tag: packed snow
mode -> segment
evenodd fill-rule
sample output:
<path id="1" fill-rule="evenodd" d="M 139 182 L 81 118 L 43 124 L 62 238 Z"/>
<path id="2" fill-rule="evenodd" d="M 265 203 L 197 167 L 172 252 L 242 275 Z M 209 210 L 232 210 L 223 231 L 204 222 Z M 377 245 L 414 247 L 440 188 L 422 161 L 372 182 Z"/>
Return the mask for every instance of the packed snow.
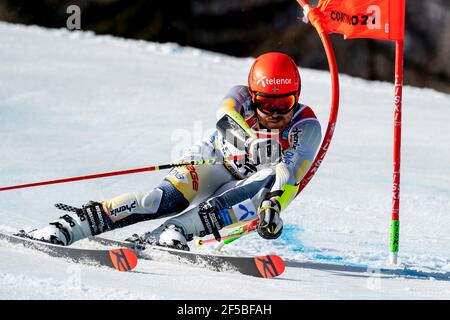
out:
<path id="1" fill-rule="evenodd" d="M 274 252 L 287 260 L 287 269 L 281 277 L 269 281 L 233 273 L 220 273 L 193 266 L 141 260 L 134 272 L 122 273 L 99 267 L 75 264 L 0 241 L 0 299 L 335 299 L 450 299 L 450 151 L 448 147 L 450 115 L 450 96 L 428 89 L 404 87 L 403 140 L 402 148 L 400 266 L 394 267 L 388 264 L 391 201 L 393 117 L 393 85 L 341 76 L 340 111 L 334 139 L 325 160 L 313 180 L 282 215 L 286 226 L 282 237 L 274 241 L 264 240 L 253 233 L 223 248 L 227 254 L 248 255 Z M 1 141 L 0 166 L 0 186 L 5 186 L 175 162 L 185 148 L 214 130 L 216 107 L 229 88 L 237 84 L 245 84 L 252 58 L 241 59 L 172 44 L 162 44 L 122 39 L 85 32 L 73 32 L 0 23 L 0 131 Z M 127 192 L 148 190 L 158 184 L 167 172 L 152 172 L 79 182 L 0 192 L 0 231 L 9 232 L 40 227 L 62 214 L 52 204 L 60 202 L 78 206 L 90 200 L 101 200 Z M 303 84 L 301 101 L 313 107 L 325 130 L 330 106 L 330 78 L 328 72 L 300 68 Z M 155 220 L 107 233 L 107 237 L 119 239 L 157 227 L 162 220 Z M 93 246 L 84 240 L 75 246 Z"/>

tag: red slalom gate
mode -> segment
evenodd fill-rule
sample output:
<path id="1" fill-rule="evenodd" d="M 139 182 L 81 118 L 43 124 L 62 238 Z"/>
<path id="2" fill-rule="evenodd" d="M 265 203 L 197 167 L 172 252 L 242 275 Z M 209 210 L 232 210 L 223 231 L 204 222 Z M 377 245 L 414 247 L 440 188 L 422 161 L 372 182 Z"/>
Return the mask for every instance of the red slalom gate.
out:
<path id="1" fill-rule="evenodd" d="M 339 106 L 339 78 L 337 65 L 333 48 L 330 41 L 327 31 L 322 27 L 320 19 L 322 14 L 315 8 L 311 7 L 306 0 L 297 0 L 304 10 L 305 17 L 307 17 L 318 33 L 325 50 L 330 70 L 332 88 L 331 99 L 331 106 L 327 129 L 323 139 L 322 143 L 313 163 L 306 174 L 300 182 L 297 195 L 302 191 L 311 180 L 320 166 L 329 148 L 334 132 L 338 114 Z"/>

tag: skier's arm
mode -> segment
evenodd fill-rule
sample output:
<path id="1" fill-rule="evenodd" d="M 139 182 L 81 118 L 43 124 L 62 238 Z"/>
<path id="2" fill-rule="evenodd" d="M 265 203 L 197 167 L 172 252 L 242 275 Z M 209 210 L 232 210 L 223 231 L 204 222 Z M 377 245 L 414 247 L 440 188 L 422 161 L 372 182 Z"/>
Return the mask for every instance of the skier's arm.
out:
<path id="1" fill-rule="evenodd" d="M 276 167 L 276 176 L 275 181 L 270 193 L 280 205 L 280 211 L 285 209 L 295 197 L 299 188 L 298 184 L 303 178 L 311 166 L 321 141 L 321 129 L 320 124 L 317 119 L 307 119 L 294 126 L 291 130 L 293 133 L 291 147 L 285 150 L 282 160 Z"/>
<path id="2" fill-rule="evenodd" d="M 232 88 L 225 98 L 222 101 L 216 115 L 217 121 L 216 126 L 218 130 L 225 139 L 240 150 L 244 150 L 245 141 L 249 138 L 256 138 L 256 135 L 244 119 L 243 105 L 248 102 L 245 97 L 245 92 L 240 92 L 247 89 L 243 86 L 237 86 Z"/>
<path id="3" fill-rule="evenodd" d="M 298 184 L 309 170 L 321 140 L 321 132 L 319 122 L 314 118 L 310 118 L 302 121 L 294 125 L 290 132 L 292 133 L 291 146 L 285 151 L 281 161 L 276 167 L 275 181 L 270 192 L 266 195 L 266 199 L 261 204 L 258 211 L 259 220 L 257 228 L 257 232 L 265 239 L 276 239 L 281 235 L 283 228 L 283 222 L 280 217 L 280 212 L 286 208 L 292 201 L 295 197 L 299 188 Z"/>

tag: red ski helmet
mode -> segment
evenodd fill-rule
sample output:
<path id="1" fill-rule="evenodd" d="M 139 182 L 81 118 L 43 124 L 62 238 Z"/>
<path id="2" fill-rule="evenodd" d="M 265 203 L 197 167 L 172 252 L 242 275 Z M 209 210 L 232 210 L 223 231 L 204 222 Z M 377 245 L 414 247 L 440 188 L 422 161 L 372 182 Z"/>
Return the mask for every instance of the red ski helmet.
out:
<path id="1" fill-rule="evenodd" d="M 274 97 L 279 96 L 286 96 L 294 93 L 297 102 L 299 97 L 301 89 L 301 80 L 299 72 L 295 62 L 286 54 L 275 52 L 269 52 L 256 58 L 251 67 L 248 78 L 248 86 L 253 99 L 257 95 Z"/>

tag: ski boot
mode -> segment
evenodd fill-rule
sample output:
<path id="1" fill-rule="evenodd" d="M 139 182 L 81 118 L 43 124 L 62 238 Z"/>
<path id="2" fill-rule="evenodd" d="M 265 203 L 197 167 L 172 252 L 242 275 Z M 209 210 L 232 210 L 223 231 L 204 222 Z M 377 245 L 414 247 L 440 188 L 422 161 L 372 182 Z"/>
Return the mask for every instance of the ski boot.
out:
<path id="1" fill-rule="evenodd" d="M 125 240 L 126 241 L 131 242 L 139 246 L 140 245 L 144 246 L 147 244 L 165 247 L 181 250 L 189 251 L 190 249 L 187 243 L 187 240 L 182 229 L 177 226 L 172 224 L 166 225 L 163 224 L 155 230 L 148 232 L 140 236 L 135 234 Z"/>
<path id="2" fill-rule="evenodd" d="M 52 222 L 46 227 L 28 232 L 20 231 L 18 235 L 24 237 L 60 245 L 67 246 L 79 240 L 108 231 L 113 229 L 112 222 L 103 209 L 102 204 L 97 202 L 90 201 L 80 209 L 73 207 L 75 214 L 67 214 Z"/>

